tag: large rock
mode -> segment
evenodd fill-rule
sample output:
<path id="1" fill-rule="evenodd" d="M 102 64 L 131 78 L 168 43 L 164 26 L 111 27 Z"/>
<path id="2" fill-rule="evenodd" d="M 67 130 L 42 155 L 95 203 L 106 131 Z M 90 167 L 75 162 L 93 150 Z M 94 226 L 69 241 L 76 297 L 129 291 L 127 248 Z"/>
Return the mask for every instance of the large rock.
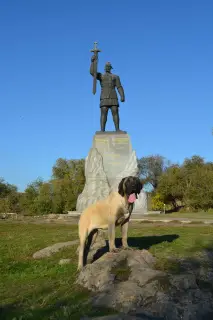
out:
<path id="1" fill-rule="evenodd" d="M 107 253 L 91 264 L 86 265 L 79 274 L 76 283 L 92 291 L 93 292 L 90 302 L 95 306 L 103 306 L 112 308 L 120 312 L 117 316 L 110 316 L 102 319 L 169 319 L 176 320 L 182 319 L 187 320 L 199 320 L 203 319 L 208 320 L 212 319 L 213 313 L 213 292 L 211 286 L 211 274 L 209 268 L 208 277 L 204 277 L 204 272 L 201 272 L 185 269 L 179 274 L 166 273 L 159 270 L 155 270 L 156 260 L 147 250 L 121 250 L 116 253 Z M 203 281 L 209 281 L 209 286 L 202 287 Z"/>
<path id="2" fill-rule="evenodd" d="M 130 138 L 127 133 L 106 132 L 104 133 L 96 133 L 93 139 L 93 144 L 85 161 L 85 172 L 86 182 L 83 191 L 79 196 L 77 200 L 76 211 L 81 212 L 89 205 L 97 201 L 105 198 L 109 195 L 110 191 L 118 189 L 118 185 L 122 178 L 132 175 L 133 176 L 137 176 L 138 172 L 138 167 L 136 154 L 132 147 Z M 135 204 L 134 212 L 139 211 L 143 213 L 147 212 L 147 202 L 146 193 L 142 190 Z"/>

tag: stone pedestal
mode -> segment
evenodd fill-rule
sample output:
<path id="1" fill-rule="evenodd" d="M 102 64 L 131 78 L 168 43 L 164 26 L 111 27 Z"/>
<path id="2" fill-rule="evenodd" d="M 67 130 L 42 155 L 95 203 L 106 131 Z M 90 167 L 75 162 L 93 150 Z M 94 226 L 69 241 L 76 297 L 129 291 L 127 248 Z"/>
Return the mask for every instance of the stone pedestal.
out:
<path id="1" fill-rule="evenodd" d="M 136 176 L 138 172 L 137 160 L 135 151 L 132 148 L 130 137 L 127 133 L 105 132 L 103 133 L 97 132 L 93 138 L 93 144 L 85 161 L 85 171 L 86 183 L 83 192 L 78 196 L 76 210 L 81 213 L 87 206 L 95 202 L 108 196 L 110 190 L 118 190 L 118 185 L 122 178 L 132 175 L 132 176 Z M 143 213 L 147 212 L 147 201 L 145 192 L 143 190 L 136 201 L 133 213 L 138 212 Z"/>

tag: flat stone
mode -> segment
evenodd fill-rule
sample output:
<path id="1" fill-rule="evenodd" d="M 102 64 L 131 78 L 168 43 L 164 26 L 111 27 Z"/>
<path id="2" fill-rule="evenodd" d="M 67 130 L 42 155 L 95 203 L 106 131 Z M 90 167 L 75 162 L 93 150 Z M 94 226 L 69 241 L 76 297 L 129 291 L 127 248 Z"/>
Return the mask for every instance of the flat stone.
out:
<path id="1" fill-rule="evenodd" d="M 74 245 L 79 243 L 79 240 L 75 240 L 71 241 L 58 243 L 55 244 L 42 249 L 34 253 L 33 256 L 34 259 L 38 259 L 48 257 L 57 252 L 61 249 L 67 247 Z"/>

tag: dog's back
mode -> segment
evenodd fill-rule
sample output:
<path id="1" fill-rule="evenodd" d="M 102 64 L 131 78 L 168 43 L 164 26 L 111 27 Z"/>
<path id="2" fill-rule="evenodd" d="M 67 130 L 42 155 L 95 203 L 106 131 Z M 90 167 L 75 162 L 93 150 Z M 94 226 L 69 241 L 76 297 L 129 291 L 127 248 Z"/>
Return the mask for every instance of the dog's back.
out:
<path id="1" fill-rule="evenodd" d="M 98 201 L 88 206 L 82 213 L 79 220 L 79 233 L 81 233 L 83 228 L 84 229 L 86 228 L 88 234 L 94 229 L 98 228 L 102 229 L 106 229 L 110 220 L 115 220 L 120 216 L 123 214 L 122 210 L 118 210 L 123 208 L 124 202 L 123 196 L 122 198 L 119 193 L 115 192 L 111 192 L 107 198 Z"/>
<path id="2" fill-rule="evenodd" d="M 87 230 L 86 234 L 87 233 L 88 235 L 93 229 L 100 228 L 106 228 L 107 226 L 107 222 L 110 211 L 110 209 L 109 205 L 106 200 L 106 199 L 97 202 L 88 206 L 82 213 L 79 220 L 79 233 L 81 233 L 83 228 Z"/>

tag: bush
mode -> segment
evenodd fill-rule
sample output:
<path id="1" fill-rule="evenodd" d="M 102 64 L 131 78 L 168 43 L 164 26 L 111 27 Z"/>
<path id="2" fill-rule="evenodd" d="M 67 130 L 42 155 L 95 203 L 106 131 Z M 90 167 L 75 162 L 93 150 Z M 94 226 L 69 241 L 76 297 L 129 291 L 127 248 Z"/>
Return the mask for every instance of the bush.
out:
<path id="1" fill-rule="evenodd" d="M 156 195 L 152 196 L 151 201 L 151 207 L 153 211 L 157 211 L 165 209 L 164 208 L 164 203 L 162 197 L 158 194 L 154 194 Z"/>

